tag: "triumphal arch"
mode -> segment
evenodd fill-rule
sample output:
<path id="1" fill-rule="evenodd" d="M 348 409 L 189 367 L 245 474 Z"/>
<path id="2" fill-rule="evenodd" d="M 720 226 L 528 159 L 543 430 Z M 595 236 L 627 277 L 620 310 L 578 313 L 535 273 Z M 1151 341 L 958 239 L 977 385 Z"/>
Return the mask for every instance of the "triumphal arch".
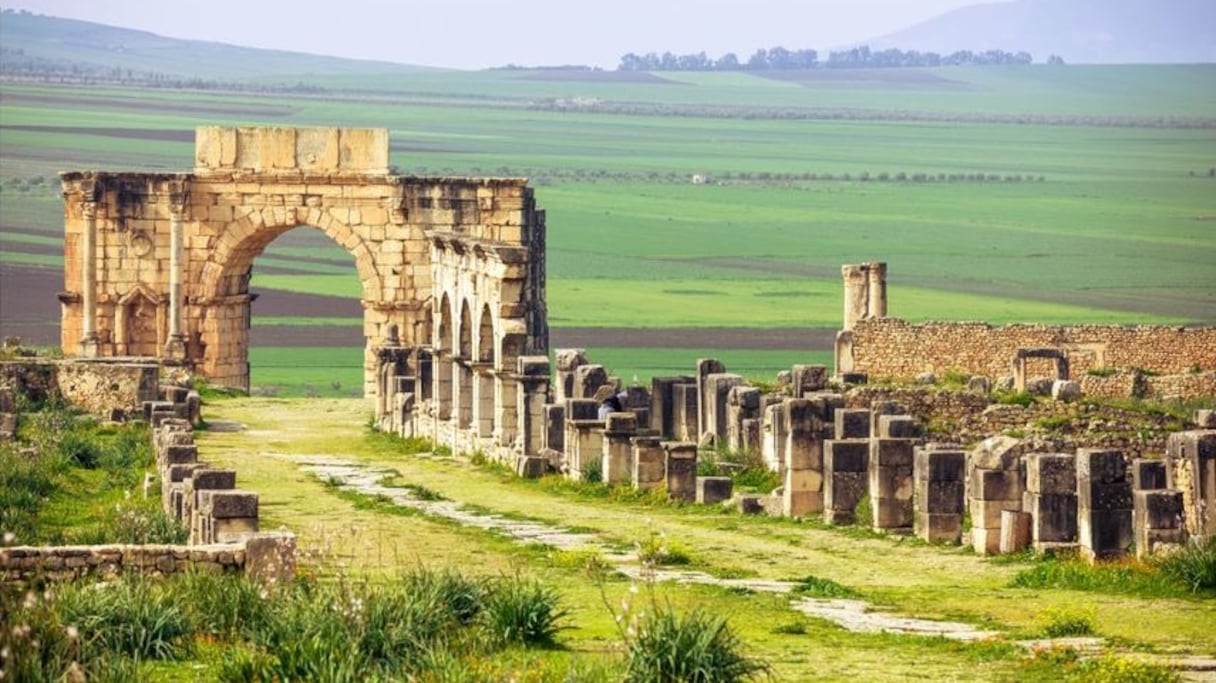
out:
<path id="1" fill-rule="evenodd" d="M 304 225 L 321 231 L 352 254 L 363 291 L 366 395 L 380 397 L 379 414 L 412 409 L 415 395 L 433 424 L 447 423 L 475 435 L 514 438 L 518 387 L 523 359 L 545 357 L 548 345 L 544 271 L 545 225 L 530 188 L 523 179 L 418 177 L 395 174 L 389 168 L 389 137 L 386 129 L 200 127 L 196 133 L 195 170 L 181 173 L 69 172 L 61 174 L 65 201 L 65 291 L 61 293 L 63 351 L 87 357 L 153 356 L 185 367 L 215 384 L 249 388 L 250 278 L 255 259 L 279 234 Z M 386 406 L 389 394 L 409 405 Z"/>

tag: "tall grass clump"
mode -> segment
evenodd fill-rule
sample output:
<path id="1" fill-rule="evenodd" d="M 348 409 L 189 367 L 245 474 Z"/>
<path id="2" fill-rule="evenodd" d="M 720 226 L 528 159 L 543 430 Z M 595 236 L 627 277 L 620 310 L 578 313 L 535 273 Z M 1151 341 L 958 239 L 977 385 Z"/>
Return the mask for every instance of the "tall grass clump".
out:
<path id="1" fill-rule="evenodd" d="M 624 632 L 627 655 L 625 682 L 632 683 L 675 682 L 704 683 L 730 683 L 755 679 L 770 674 L 768 664 L 744 654 L 742 641 L 730 628 L 725 618 L 695 609 L 682 616 L 669 606 L 655 606 Z"/>
<path id="2" fill-rule="evenodd" d="M 1193 593 L 1205 591 L 1216 591 L 1216 537 L 1210 537 L 1205 542 L 1189 544 L 1180 551 L 1163 556 L 1154 562 L 1161 572 L 1172 581 L 1186 587 Z"/>
<path id="3" fill-rule="evenodd" d="M 497 580 L 487 595 L 484 618 L 484 623 L 492 638 L 503 643 L 518 643 L 528 645 L 552 645 L 557 632 L 564 628 L 564 620 L 568 613 L 560 604 L 560 596 L 550 588 L 536 581 L 516 576 Z"/>
<path id="4" fill-rule="evenodd" d="M 58 611 L 63 622 L 76 628 L 82 640 L 82 649 L 86 656 L 107 654 L 120 655 L 139 660 L 150 659 L 177 660 L 192 652 L 192 627 L 178 595 L 167 584 L 141 580 L 130 580 L 101 584 L 74 584 L 64 588 L 59 595 Z"/>

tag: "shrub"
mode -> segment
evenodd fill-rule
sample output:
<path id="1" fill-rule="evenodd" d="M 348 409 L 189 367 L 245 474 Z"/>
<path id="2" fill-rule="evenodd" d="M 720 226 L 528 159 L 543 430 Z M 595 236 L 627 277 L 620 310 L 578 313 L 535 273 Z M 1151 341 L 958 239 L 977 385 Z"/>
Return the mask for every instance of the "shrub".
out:
<path id="1" fill-rule="evenodd" d="M 692 555 L 690 550 L 677 543 L 670 540 L 665 534 L 658 532 L 651 532 L 649 536 L 637 543 L 637 553 L 639 561 L 644 565 L 656 566 L 687 565 L 692 564 Z"/>
<path id="2" fill-rule="evenodd" d="M 1092 615 L 1066 610 L 1050 610 L 1045 613 L 1046 621 L 1042 632 L 1046 637 L 1054 638 L 1092 635 L 1095 631 Z"/>
<path id="3" fill-rule="evenodd" d="M 638 621 L 634 635 L 626 631 L 627 665 L 625 680 L 630 683 L 651 683 L 657 681 L 683 681 L 703 683 L 726 683 L 749 680 L 770 672 L 767 664 L 744 654 L 741 641 L 729 627 L 725 619 L 696 609 L 681 617 L 669 606 L 657 607 Z"/>
<path id="4" fill-rule="evenodd" d="M 798 585 L 794 587 L 792 592 L 796 594 L 824 598 L 854 598 L 860 596 L 857 592 L 850 588 L 829 579 L 809 575 L 800 579 L 795 579 Z"/>
<path id="5" fill-rule="evenodd" d="M 517 577 L 498 580 L 494 583 L 487 597 L 484 616 L 484 625 L 497 642 L 537 645 L 551 644 L 557 632 L 564 627 L 562 623 L 568 612 L 560 606 L 560 597 L 551 589 L 538 582 Z"/>

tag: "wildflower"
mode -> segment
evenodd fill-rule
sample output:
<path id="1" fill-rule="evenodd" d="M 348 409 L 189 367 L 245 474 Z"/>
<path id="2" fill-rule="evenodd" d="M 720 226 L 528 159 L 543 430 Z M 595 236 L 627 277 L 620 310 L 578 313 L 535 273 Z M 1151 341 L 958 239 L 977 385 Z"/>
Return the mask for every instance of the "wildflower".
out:
<path id="1" fill-rule="evenodd" d="M 79 633 L 77 627 L 73 625 L 68 625 L 65 630 L 67 636 L 71 641 L 75 641 L 79 639 Z"/>
<path id="2" fill-rule="evenodd" d="M 5 532 L 3 537 L 5 545 L 10 545 L 14 543 L 16 538 L 15 533 L 9 531 Z"/>

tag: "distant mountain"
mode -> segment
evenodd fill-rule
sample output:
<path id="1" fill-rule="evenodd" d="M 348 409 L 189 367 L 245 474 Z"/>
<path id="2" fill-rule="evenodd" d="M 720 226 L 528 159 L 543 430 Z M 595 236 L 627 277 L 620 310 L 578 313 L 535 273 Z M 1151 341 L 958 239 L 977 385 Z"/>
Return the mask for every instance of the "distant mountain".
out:
<path id="1" fill-rule="evenodd" d="M 1015 0 L 1007 2 L 971 6 L 952 11 L 904 30 L 867 42 L 873 48 L 896 48 L 947 53 L 962 49 L 978 50 L 995 49 L 1030 52 L 1038 62 L 1055 53 L 1071 63 L 1181 63 L 1216 62 L 1216 0 Z"/>
<path id="2" fill-rule="evenodd" d="M 8 9 L 0 11 L 0 62 L 6 72 L 13 72 L 19 65 L 35 65 L 60 71 L 76 69 L 90 74 L 102 69 L 129 71 L 139 74 L 162 74 L 170 77 L 233 80 L 312 75 L 383 74 L 406 73 L 432 69 L 428 67 L 314 55 L 303 53 L 242 47 L 219 43 L 168 38 L 151 33 L 77 20 L 53 17 Z"/>

